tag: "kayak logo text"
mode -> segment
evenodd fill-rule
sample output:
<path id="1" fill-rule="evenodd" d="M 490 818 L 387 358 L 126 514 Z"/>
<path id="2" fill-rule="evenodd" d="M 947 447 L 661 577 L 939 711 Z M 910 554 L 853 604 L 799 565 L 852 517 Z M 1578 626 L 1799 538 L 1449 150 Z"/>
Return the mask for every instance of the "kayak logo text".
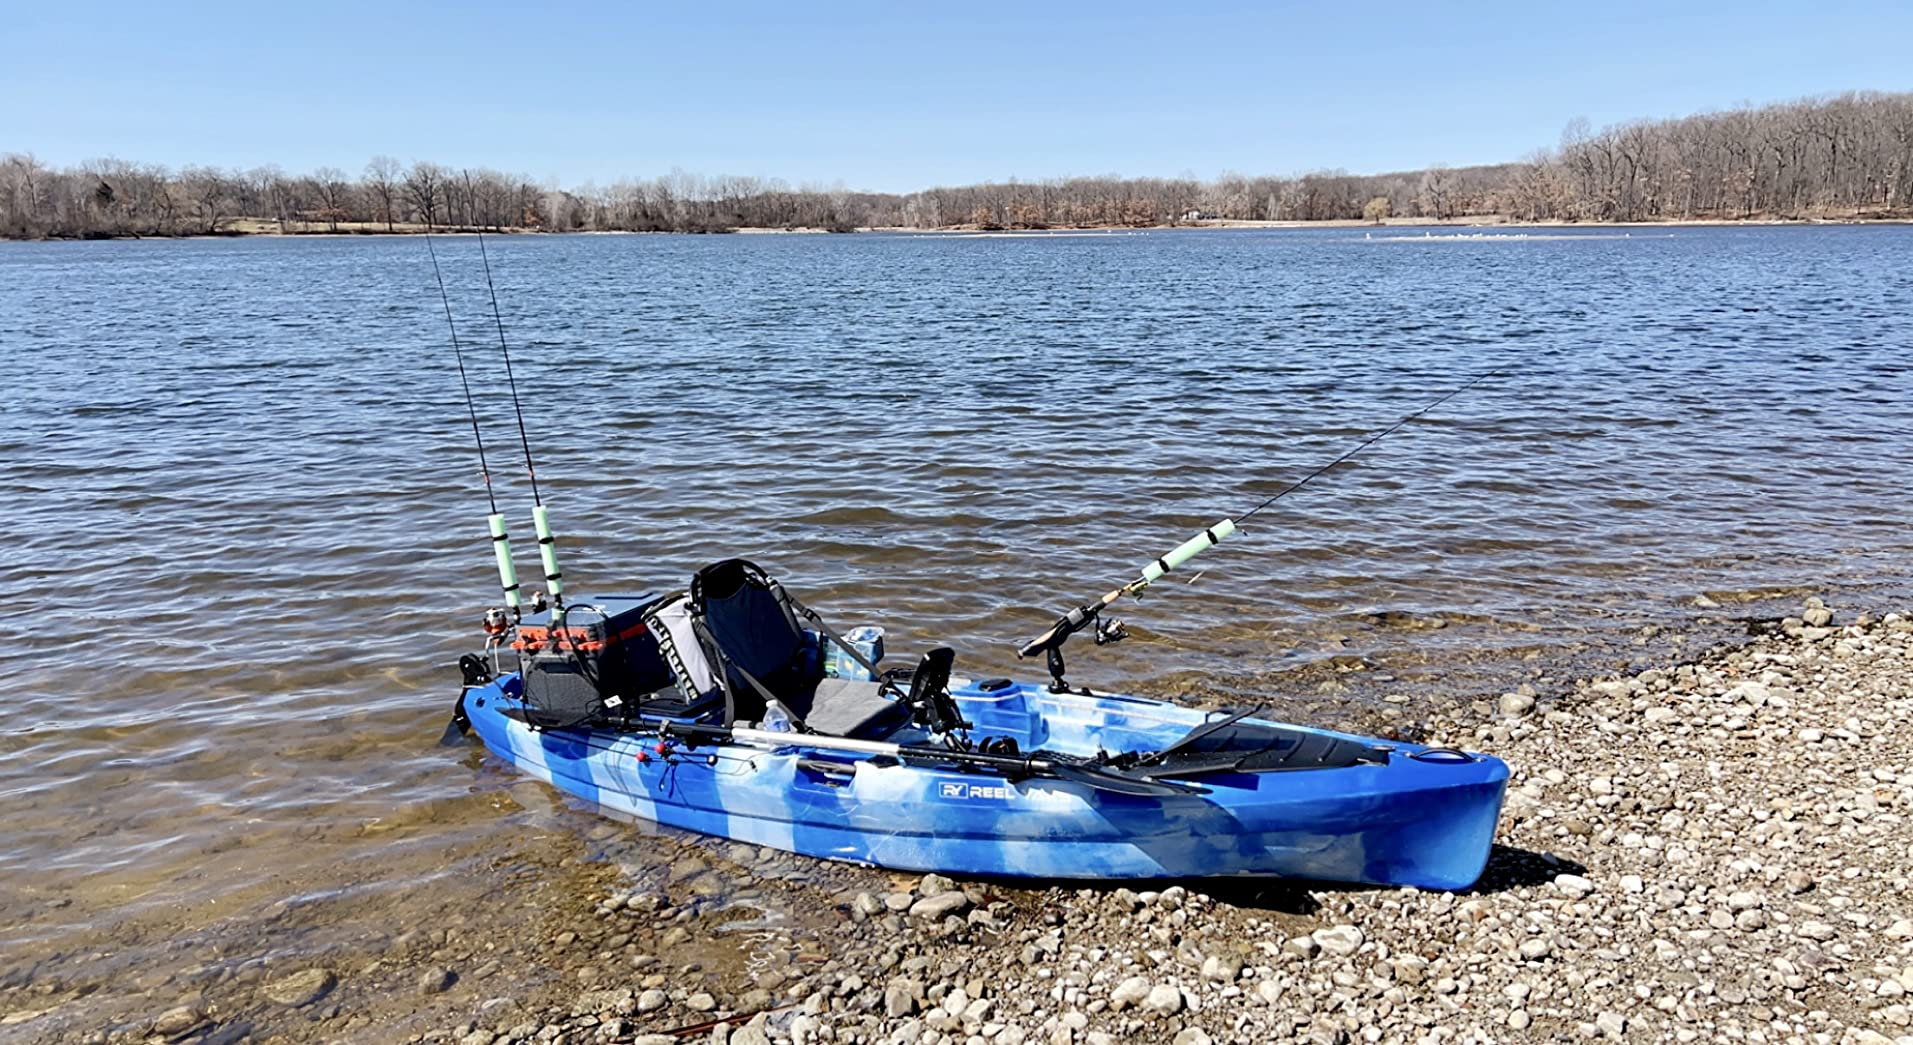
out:
<path id="1" fill-rule="evenodd" d="M 940 782 L 939 787 L 940 797 L 946 799 L 983 799 L 1006 800 L 1012 797 L 1011 788 L 1001 785 L 989 785 L 961 782 Z"/>

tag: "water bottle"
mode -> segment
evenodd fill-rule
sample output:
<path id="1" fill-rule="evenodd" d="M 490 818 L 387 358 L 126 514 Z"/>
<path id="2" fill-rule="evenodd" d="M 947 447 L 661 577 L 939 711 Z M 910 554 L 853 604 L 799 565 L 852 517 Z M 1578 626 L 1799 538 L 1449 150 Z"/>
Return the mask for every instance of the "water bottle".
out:
<path id="1" fill-rule="evenodd" d="M 761 721 L 760 726 L 763 730 L 771 732 L 791 732 L 791 720 L 782 708 L 773 705 L 766 708 Z"/>

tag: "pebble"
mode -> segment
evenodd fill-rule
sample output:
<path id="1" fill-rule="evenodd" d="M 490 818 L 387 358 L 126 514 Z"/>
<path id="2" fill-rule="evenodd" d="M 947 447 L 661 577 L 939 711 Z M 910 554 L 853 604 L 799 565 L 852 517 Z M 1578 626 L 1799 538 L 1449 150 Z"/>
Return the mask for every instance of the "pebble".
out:
<path id="1" fill-rule="evenodd" d="M 1184 1028 L 1177 1033 L 1172 1040 L 1173 1045 L 1213 1045 L 1213 1039 L 1200 1027 L 1191 1026 Z"/>
<path id="2" fill-rule="evenodd" d="M 417 980 L 417 988 L 421 994 L 430 995 L 444 992 L 456 982 L 457 977 L 451 970 L 443 967 L 433 967 L 422 971 Z"/>
<path id="3" fill-rule="evenodd" d="M 685 1000 L 684 1006 L 691 1011 L 701 1013 L 713 1011 L 718 1006 L 715 997 L 707 992 L 699 992 L 693 994 Z"/>

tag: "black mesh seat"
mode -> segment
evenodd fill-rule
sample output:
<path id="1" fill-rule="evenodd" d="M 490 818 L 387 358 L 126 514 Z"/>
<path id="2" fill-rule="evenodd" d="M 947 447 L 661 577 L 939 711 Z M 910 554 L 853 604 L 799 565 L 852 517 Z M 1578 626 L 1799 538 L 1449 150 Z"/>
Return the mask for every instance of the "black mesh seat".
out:
<path id="1" fill-rule="evenodd" d="M 728 559 L 705 567 L 694 576 L 689 590 L 694 628 L 713 666 L 727 703 L 727 723 L 759 722 L 772 699 L 808 730 L 840 736 L 854 736 L 901 717 L 908 707 L 878 682 L 825 678 L 820 654 L 805 633 L 799 614 L 823 627 L 821 622 L 756 565 L 741 559 Z"/>

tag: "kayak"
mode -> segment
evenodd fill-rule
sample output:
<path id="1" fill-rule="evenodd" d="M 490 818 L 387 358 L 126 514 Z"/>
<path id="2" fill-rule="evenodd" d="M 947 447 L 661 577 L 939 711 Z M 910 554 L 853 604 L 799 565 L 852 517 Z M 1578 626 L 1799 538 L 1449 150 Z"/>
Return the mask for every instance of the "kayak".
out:
<path id="1" fill-rule="evenodd" d="M 810 856 L 915 872 L 1053 879 L 1176 879 L 1250 875 L 1456 890 L 1473 885 L 1488 859 L 1509 772 L 1504 762 L 1487 755 L 1380 740 L 1238 716 L 1223 717 L 1156 700 L 996 680 L 949 680 L 950 708 L 988 750 L 1017 754 L 967 759 L 917 720 L 890 719 L 850 737 L 714 726 L 668 702 L 619 719 L 542 726 L 518 671 L 466 686 L 457 711 L 490 751 L 520 770 L 599 807 L 675 828 Z"/>
<path id="2" fill-rule="evenodd" d="M 1289 495 L 1421 416 L 1506 369 L 1504 364 L 1441 396 L 1238 515 L 1222 518 L 1141 567 L 1134 578 L 1066 612 L 1016 654 L 1045 659 L 1048 685 L 953 676 L 954 649 L 933 647 L 914 668 L 880 670 L 882 628 L 868 626 L 840 635 L 753 562 L 732 558 L 704 566 L 681 592 L 569 602 L 496 301 L 492 310 L 533 500 L 532 517 L 546 589 L 526 598 L 488 469 L 479 416 L 436 255 L 431 253 L 491 512 L 486 518 L 503 604 L 484 613 L 485 650 L 459 659 L 464 681 L 445 740 L 474 730 L 491 751 L 525 772 L 598 806 L 692 832 L 804 854 L 908 871 L 1058 879 L 1150 879 L 1253 875 L 1448 889 L 1470 887 L 1486 867 L 1510 771 L 1486 754 L 1376 740 L 1260 719 L 1255 708 L 1216 715 L 1139 697 L 1094 692 L 1068 682 L 1065 643 L 1087 631 L 1098 648 L 1130 637 L 1110 607 L 1133 598 Z"/>

